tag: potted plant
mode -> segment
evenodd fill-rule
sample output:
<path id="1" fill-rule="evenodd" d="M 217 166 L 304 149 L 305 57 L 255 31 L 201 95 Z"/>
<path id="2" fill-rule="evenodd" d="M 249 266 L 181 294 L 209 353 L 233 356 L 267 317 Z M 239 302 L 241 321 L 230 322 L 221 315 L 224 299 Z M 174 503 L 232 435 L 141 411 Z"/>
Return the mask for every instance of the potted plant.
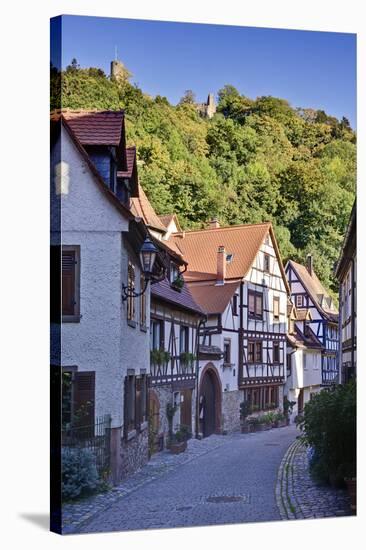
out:
<path id="1" fill-rule="evenodd" d="M 259 422 L 260 430 L 263 431 L 271 429 L 272 425 L 272 416 L 269 412 L 268 414 L 261 415 L 259 418 Z"/>
<path id="2" fill-rule="evenodd" d="M 182 289 L 184 285 L 184 280 L 182 276 L 180 274 L 171 284 L 172 288 L 177 291 L 180 292 Z"/>
<path id="3" fill-rule="evenodd" d="M 258 417 L 254 416 L 255 417 L 249 417 L 247 421 L 249 425 L 249 430 L 250 432 L 254 432 L 259 431 L 259 422 Z"/>
<path id="4" fill-rule="evenodd" d="M 251 407 L 249 402 L 248 401 L 244 401 L 240 403 L 240 415 L 241 429 L 241 433 L 249 433 L 250 431 L 250 423 L 247 419 L 247 418 L 251 411 Z"/>
<path id="5" fill-rule="evenodd" d="M 285 427 L 287 424 L 285 415 L 281 412 L 279 412 L 275 415 L 275 419 L 274 424 L 276 428 Z"/>
<path id="6" fill-rule="evenodd" d="M 179 405 L 177 404 L 173 404 L 168 402 L 166 408 L 166 414 L 168 422 L 169 446 L 173 439 L 173 422 L 174 416 L 178 409 Z"/>
<path id="7" fill-rule="evenodd" d="M 154 376 L 162 375 L 166 374 L 168 368 L 168 364 L 171 358 L 170 352 L 164 350 L 158 349 L 153 349 L 150 353 L 151 374 Z"/>
<path id="8" fill-rule="evenodd" d="M 286 423 L 287 427 L 290 423 L 290 416 L 293 410 L 293 408 L 296 403 L 297 402 L 288 400 L 287 396 L 284 396 L 283 405 L 283 409 L 286 421 Z"/>
<path id="9" fill-rule="evenodd" d="M 181 352 L 179 358 L 180 356 L 180 362 L 183 373 L 191 372 L 193 373 L 194 362 L 195 362 L 196 357 L 193 353 L 187 352 Z"/>
<path id="10" fill-rule="evenodd" d="M 170 444 L 170 452 L 173 454 L 179 454 L 185 451 L 187 447 L 187 441 L 190 435 L 190 429 L 186 426 L 181 426 L 173 435 L 172 433 L 172 438 Z"/>

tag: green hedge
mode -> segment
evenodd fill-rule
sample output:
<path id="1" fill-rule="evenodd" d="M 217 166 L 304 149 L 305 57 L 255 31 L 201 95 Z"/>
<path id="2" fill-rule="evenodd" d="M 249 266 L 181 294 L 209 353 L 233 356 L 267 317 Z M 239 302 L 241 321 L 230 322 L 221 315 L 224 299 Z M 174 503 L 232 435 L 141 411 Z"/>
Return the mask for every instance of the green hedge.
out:
<path id="1" fill-rule="evenodd" d="M 339 483 L 346 477 L 356 477 L 356 383 L 352 381 L 345 385 L 339 385 L 323 390 L 312 398 L 304 407 L 304 414 L 298 421 L 298 425 L 303 432 L 303 441 L 313 449 L 309 468 L 314 477 L 320 481 L 334 483 Z"/>

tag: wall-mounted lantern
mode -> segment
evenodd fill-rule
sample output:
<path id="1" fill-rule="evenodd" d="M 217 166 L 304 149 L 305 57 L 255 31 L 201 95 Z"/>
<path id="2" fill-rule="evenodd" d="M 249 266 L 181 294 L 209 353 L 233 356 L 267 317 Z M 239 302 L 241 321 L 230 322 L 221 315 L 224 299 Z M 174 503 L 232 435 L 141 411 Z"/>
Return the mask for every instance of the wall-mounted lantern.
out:
<path id="1" fill-rule="evenodd" d="M 140 292 L 135 292 L 134 288 L 124 285 L 122 287 L 122 291 L 123 293 L 122 298 L 124 302 L 129 297 L 138 297 L 142 295 L 146 290 L 149 281 L 151 280 L 156 257 L 158 251 L 156 247 L 149 237 L 146 238 L 141 248 L 139 253 L 142 273 L 143 273 L 145 282 L 144 287 Z"/>

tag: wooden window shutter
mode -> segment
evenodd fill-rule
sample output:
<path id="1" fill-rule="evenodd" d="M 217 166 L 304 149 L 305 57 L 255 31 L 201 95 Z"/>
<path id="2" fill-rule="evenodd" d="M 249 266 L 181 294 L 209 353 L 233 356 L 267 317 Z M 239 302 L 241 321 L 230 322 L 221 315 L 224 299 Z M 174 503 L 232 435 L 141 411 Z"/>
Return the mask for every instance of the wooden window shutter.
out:
<path id="1" fill-rule="evenodd" d="M 50 314 L 51 322 L 55 322 L 60 323 L 61 319 L 61 252 L 61 248 L 58 244 L 57 246 L 51 246 L 50 251 Z"/>
<path id="2" fill-rule="evenodd" d="M 76 302 L 75 297 L 75 268 L 76 262 L 75 251 L 71 250 L 64 251 L 63 249 L 62 254 L 62 311 L 63 315 L 74 315 Z"/>
<path id="3" fill-rule="evenodd" d="M 95 409 L 95 371 L 89 371 L 87 372 L 75 372 L 73 379 L 73 408 L 72 406 L 73 421 L 74 425 L 89 427 L 90 431 L 94 433 Z"/>

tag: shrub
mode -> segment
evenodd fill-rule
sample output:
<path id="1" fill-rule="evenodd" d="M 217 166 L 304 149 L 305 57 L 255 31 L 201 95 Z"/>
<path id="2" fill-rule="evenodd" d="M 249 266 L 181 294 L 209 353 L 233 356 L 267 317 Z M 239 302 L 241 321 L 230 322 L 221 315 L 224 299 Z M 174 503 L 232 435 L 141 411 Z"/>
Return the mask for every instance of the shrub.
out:
<path id="1" fill-rule="evenodd" d="M 77 498 L 83 497 L 96 491 L 99 487 L 100 483 L 95 463 L 95 458 L 93 453 L 90 449 L 78 448 L 63 448 L 61 457 L 62 461 L 62 496 L 63 500 L 73 500 Z"/>
<path id="2" fill-rule="evenodd" d="M 345 385 L 339 385 L 327 390 L 323 390 L 305 405 L 303 416 L 298 419 L 297 424 L 303 432 L 303 441 L 313 449 L 312 458 L 310 462 L 310 471 L 315 478 L 320 481 L 337 483 L 345 477 L 356 477 L 356 382 L 352 381 Z"/>

